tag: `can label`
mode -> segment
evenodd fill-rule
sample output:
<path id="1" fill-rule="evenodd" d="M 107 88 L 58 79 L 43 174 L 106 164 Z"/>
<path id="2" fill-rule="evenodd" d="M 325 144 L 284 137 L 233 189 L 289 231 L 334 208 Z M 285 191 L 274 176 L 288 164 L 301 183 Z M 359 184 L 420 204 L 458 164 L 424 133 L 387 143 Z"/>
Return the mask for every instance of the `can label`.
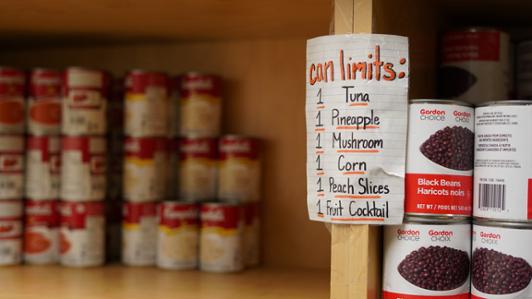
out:
<path id="1" fill-rule="evenodd" d="M 472 195 L 472 181 L 474 138 L 474 108 L 450 104 L 422 103 L 411 103 L 409 107 L 409 118 L 407 150 L 405 197 L 405 212 L 411 214 L 422 214 L 471 215 Z"/>
<path id="2" fill-rule="evenodd" d="M 444 224 L 429 224 L 408 223 L 401 225 L 389 226 L 384 229 L 383 299 L 399 299 L 440 298 L 468 299 L 470 287 L 469 283 L 471 234 L 471 225 L 466 223 Z"/>
<path id="3" fill-rule="evenodd" d="M 101 135 L 106 133 L 106 117 L 107 101 L 105 92 L 107 83 L 104 73 L 100 71 L 76 68 L 70 68 L 65 71 L 64 98 L 63 100 L 62 133 L 66 135 Z"/>
<path id="4" fill-rule="evenodd" d="M 22 222 L 23 208 L 23 204 L 22 200 L 4 200 L 0 202 L 0 265 L 13 265 L 21 262 L 22 252 L 22 234 L 23 226 Z"/>
<path id="5" fill-rule="evenodd" d="M 258 142 L 252 138 L 248 138 L 235 136 L 226 136 L 221 138 L 219 143 L 220 159 L 218 178 L 219 178 L 218 189 L 218 197 L 223 201 L 232 201 L 243 202 L 256 201 L 259 199 L 260 187 L 260 163 L 258 157 Z"/>
<path id="6" fill-rule="evenodd" d="M 180 90 L 180 114 L 179 118 L 180 124 L 180 131 L 182 136 L 189 136 L 191 135 L 203 137 L 213 137 L 218 136 L 220 131 L 221 111 L 221 78 L 211 75 L 191 74 L 187 74 L 180 77 L 179 92 Z"/>
<path id="7" fill-rule="evenodd" d="M 475 169 L 474 184 L 474 216 L 484 218 L 517 220 L 521 221 L 532 220 L 532 158 L 530 154 L 532 150 L 532 142 L 529 137 L 532 129 L 532 105 L 518 105 L 514 106 L 492 106 L 480 107 L 476 109 Z"/>
<path id="8" fill-rule="evenodd" d="M 200 269 L 204 271 L 215 272 L 233 272 L 243 270 L 243 212 L 240 206 L 236 205 L 220 204 L 202 204 L 200 211 L 201 226 L 200 235 Z"/>
<path id="9" fill-rule="evenodd" d="M 178 186 L 179 198 L 184 200 L 193 202 L 204 201 L 215 198 L 216 194 L 217 164 L 217 144 L 216 139 L 208 138 L 181 138 L 179 146 L 179 161 Z"/>
<path id="10" fill-rule="evenodd" d="M 32 264 L 48 264 L 58 262 L 59 258 L 59 232 L 60 220 L 58 204 L 60 203 L 56 200 L 37 201 L 33 200 L 26 200 L 25 205 L 25 218 L 24 241 L 24 262 Z"/>
<path id="11" fill-rule="evenodd" d="M 250 202 L 245 204 L 244 205 L 244 213 L 245 223 L 243 235 L 243 242 L 244 262 L 245 266 L 257 266 L 260 262 L 260 225 L 259 202 Z"/>
<path id="12" fill-rule="evenodd" d="M 143 266 L 154 265 L 156 260 L 157 244 L 157 202 L 145 202 L 139 203 L 125 202 L 123 213 L 123 227 L 122 260 L 124 264 L 134 266 Z"/>
<path id="13" fill-rule="evenodd" d="M 24 140 L 22 136 L 16 136 L 0 136 L 0 200 L 7 199 L 22 199 L 24 192 Z"/>
<path id="14" fill-rule="evenodd" d="M 29 108 L 27 112 L 28 128 L 29 133 L 33 135 L 55 135 L 60 134 L 61 124 L 61 75 L 58 71 L 45 69 L 37 69 L 32 71 L 30 78 L 30 96 L 28 100 L 28 104 Z"/>
<path id="15" fill-rule="evenodd" d="M 61 163 L 60 152 L 61 148 L 60 137 L 52 136 L 29 136 L 27 140 L 26 163 L 26 180 L 25 184 L 26 192 L 26 196 L 33 199 L 58 199 L 60 190 L 60 173 Z"/>
<path id="16" fill-rule="evenodd" d="M 478 299 L 497 298 L 532 298 L 532 290 L 529 286 L 532 279 L 532 252 L 529 246 L 522 246 L 525 244 L 532 244 L 532 227 L 527 227 L 514 228 L 506 227 L 486 226 L 476 223 L 473 227 L 473 241 L 472 272 L 471 276 L 472 282 L 472 298 Z"/>
<path id="17" fill-rule="evenodd" d="M 159 220 L 157 266 L 162 268 L 173 269 L 195 269 L 198 265 L 199 226 L 199 214 L 198 208 L 195 204 L 178 202 L 164 202 L 159 205 L 158 210 Z"/>
<path id="18" fill-rule="evenodd" d="M 60 232 L 60 261 L 62 265 L 78 267 L 97 266 L 103 264 L 104 260 L 104 228 L 105 224 L 104 215 L 104 206 L 103 202 L 60 202 L 60 221 L 61 225 Z"/>
<path id="19" fill-rule="evenodd" d="M 105 198 L 106 184 L 106 140 L 102 137 L 80 137 L 64 136 L 62 140 L 61 183 L 61 199 L 69 201 L 79 201 L 102 200 Z"/>
<path id="20" fill-rule="evenodd" d="M 24 99 L 25 79 L 25 75 L 23 71 L 16 69 L 2 67 L 0 70 L 0 134 L 24 133 L 24 123 L 25 103 Z"/>
<path id="21" fill-rule="evenodd" d="M 124 171 L 123 184 L 124 196 L 127 200 L 139 202 L 144 201 L 153 201 L 162 199 L 165 195 L 166 191 L 166 175 L 168 159 L 167 138 L 134 138 L 128 137 L 125 142 L 125 150 Z"/>
<path id="22" fill-rule="evenodd" d="M 169 127 L 169 105 L 168 78 L 164 73 L 148 72 L 134 72 L 129 73 L 126 79 L 125 114 L 125 133 L 129 136 L 142 137 L 167 136 Z"/>

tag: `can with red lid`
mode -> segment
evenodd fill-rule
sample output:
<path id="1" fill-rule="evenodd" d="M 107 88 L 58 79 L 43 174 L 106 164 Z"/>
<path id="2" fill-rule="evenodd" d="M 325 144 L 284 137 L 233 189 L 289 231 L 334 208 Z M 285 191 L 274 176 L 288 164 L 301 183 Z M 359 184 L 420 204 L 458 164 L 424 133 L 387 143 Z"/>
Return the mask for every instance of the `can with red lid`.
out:
<path id="1" fill-rule="evenodd" d="M 42 68 L 32 69 L 30 76 L 30 80 L 27 117 L 28 132 L 33 135 L 55 135 L 60 134 L 61 128 L 61 73 L 55 70 Z"/>
<path id="2" fill-rule="evenodd" d="M 244 212 L 244 219 L 243 244 L 243 253 L 244 265 L 248 267 L 257 266 L 260 262 L 260 244 L 261 246 L 260 237 L 260 206 L 258 202 L 249 202 L 243 204 Z"/>
<path id="3" fill-rule="evenodd" d="M 189 73 L 179 76 L 179 82 L 180 104 L 179 124 L 181 136 L 188 136 L 192 135 L 204 137 L 214 137 L 218 136 L 220 132 L 221 112 L 222 108 L 221 91 L 221 78 L 217 76 L 213 75 L 194 73 Z"/>
<path id="4" fill-rule="evenodd" d="M 156 260 L 157 244 L 157 202 L 124 202 L 123 216 L 122 263 L 131 266 L 145 266 L 154 265 Z"/>
<path id="5" fill-rule="evenodd" d="M 65 201 L 91 201 L 102 200 L 105 198 L 106 184 L 106 141 L 104 137 L 88 136 L 65 136 L 62 138 L 61 185 L 61 199 Z"/>
<path id="6" fill-rule="evenodd" d="M 9 199 L 20 199 L 23 197 L 24 189 L 24 139 L 22 136 L 10 135 L 0 135 L 0 200 Z"/>
<path id="7" fill-rule="evenodd" d="M 62 133 L 65 135 L 100 135 L 106 133 L 107 125 L 106 119 L 107 101 L 108 77 L 103 71 L 92 69 L 76 67 L 70 67 L 65 70 L 63 82 L 62 127 Z"/>
<path id="8" fill-rule="evenodd" d="M 218 151 L 217 140 L 214 138 L 202 138 L 191 137 L 187 138 L 181 138 L 179 143 L 178 182 L 178 197 L 183 200 L 195 202 L 211 200 L 216 197 L 217 161 Z"/>
<path id="9" fill-rule="evenodd" d="M 60 185 L 60 161 L 61 163 L 60 154 L 61 148 L 60 137 L 56 136 L 28 136 L 27 140 L 26 163 L 26 170 L 25 193 L 27 197 L 35 200 L 50 199 L 56 199 L 59 197 Z"/>
<path id="10" fill-rule="evenodd" d="M 202 271 L 215 272 L 234 272 L 242 270 L 244 266 L 242 247 L 243 247 L 243 210 L 241 206 L 236 204 L 222 203 L 205 203 L 201 205 L 200 214 L 201 225 L 200 236 L 200 268 Z"/>
<path id="11" fill-rule="evenodd" d="M 247 202 L 259 200 L 260 187 L 260 175 L 259 144 L 257 139 L 236 135 L 227 135 L 220 138 L 219 143 L 219 150 L 220 160 L 218 176 L 218 198 L 224 201 L 228 201 Z"/>
<path id="12" fill-rule="evenodd" d="M 165 196 L 166 190 L 166 176 L 168 157 L 167 139 L 163 137 L 151 137 L 141 138 L 127 137 L 125 141 L 125 152 L 124 167 L 123 184 L 124 198 L 129 201 L 142 202 L 161 200 Z"/>
<path id="13" fill-rule="evenodd" d="M 194 269 L 198 266 L 199 223 L 198 205 L 190 203 L 170 201 L 166 201 L 159 204 L 158 211 L 159 224 L 157 246 L 157 266 L 161 268 L 177 270 Z"/>
<path id="14" fill-rule="evenodd" d="M 0 134 L 24 133 L 24 123 L 25 103 L 24 99 L 25 81 L 25 73 L 21 70 L 9 67 L 0 67 Z"/>
<path id="15" fill-rule="evenodd" d="M 104 212 L 104 205 L 102 201 L 80 202 L 67 202 L 61 201 L 60 206 L 60 261 L 62 265 L 74 267 L 86 267 L 103 265 L 104 260 L 104 229 L 105 225 Z"/>
<path id="16" fill-rule="evenodd" d="M 59 230 L 60 220 L 59 211 L 59 200 L 35 200 L 29 199 L 25 201 L 24 242 L 24 262 L 31 264 L 49 264 L 59 262 Z"/>
<path id="17" fill-rule="evenodd" d="M 23 200 L 2 200 L 0 203 L 0 266 L 5 265 L 11 265 L 20 264 L 22 257 L 22 244 L 23 222 L 22 218 L 23 214 Z"/>

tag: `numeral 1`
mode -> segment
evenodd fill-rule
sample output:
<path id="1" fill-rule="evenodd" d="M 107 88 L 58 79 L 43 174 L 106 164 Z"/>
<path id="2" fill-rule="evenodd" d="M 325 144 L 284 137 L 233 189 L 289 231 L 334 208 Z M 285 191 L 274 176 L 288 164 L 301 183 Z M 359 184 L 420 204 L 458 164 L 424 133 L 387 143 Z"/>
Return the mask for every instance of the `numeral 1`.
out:
<path id="1" fill-rule="evenodd" d="M 321 111 L 318 111 L 318 112 L 316 116 L 317 122 L 316 127 L 321 127 L 324 125 L 321 122 Z"/>
<path id="2" fill-rule="evenodd" d="M 317 104 L 319 105 L 323 104 L 322 97 L 322 90 L 320 87 L 317 94 L 318 100 Z"/>
<path id="3" fill-rule="evenodd" d="M 317 165 L 317 169 L 315 169 L 319 171 L 324 170 L 321 167 L 321 156 L 319 155 L 318 154 L 316 159 Z"/>
<path id="4" fill-rule="evenodd" d="M 317 143 L 316 149 L 317 147 L 317 149 L 321 149 L 322 148 L 321 145 L 321 133 L 318 133 L 316 137 Z"/>
<path id="5" fill-rule="evenodd" d="M 322 182 L 321 177 L 320 177 L 317 182 L 318 188 L 317 192 L 323 192 L 324 190 L 322 188 Z"/>

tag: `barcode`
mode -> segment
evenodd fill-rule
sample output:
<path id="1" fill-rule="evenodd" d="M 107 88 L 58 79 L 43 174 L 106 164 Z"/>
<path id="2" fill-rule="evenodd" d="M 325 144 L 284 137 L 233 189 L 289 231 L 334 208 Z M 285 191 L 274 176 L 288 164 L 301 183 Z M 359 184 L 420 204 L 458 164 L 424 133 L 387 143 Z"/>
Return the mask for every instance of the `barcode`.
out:
<path id="1" fill-rule="evenodd" d="M 479 184 L 479 209 L 484 210 L 492 210 L 492 209 L 504 211 L 506 207 L 505 203 L 506 195 L 506 186 L 503 184 Z"/>

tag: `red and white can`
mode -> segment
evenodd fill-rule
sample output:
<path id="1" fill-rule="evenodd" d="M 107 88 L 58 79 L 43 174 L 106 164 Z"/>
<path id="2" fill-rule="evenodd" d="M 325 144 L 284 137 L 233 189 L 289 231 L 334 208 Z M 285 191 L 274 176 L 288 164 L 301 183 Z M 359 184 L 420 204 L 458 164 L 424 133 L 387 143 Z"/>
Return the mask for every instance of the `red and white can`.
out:
<path id="1" fill-rule="evenodd" d="M 76 67 L 71 67 L 66 69 L 64 76 L 63 90 L 62 131 L 63 135 L 101 135 L 106 133 L 107 125 L 106 117 L 107 103 L 108 76 L 104 72 L 99 70 Z"/>
<path id="2" fill-rule="evenodd" d="M 469 299 L 470 285 L 469 281 L 471 241 L 471 224 L 465 219 L 407 217 L 404 224 L 385 227 L 384 234 L 383 299 L 406 299 L 429 298 Z"/>
<path id="3" fill-rule="evenodd" d="M 125 152 L 124 167 L 123 184 L 124 198 L 129 201 L 140 202 L 149 202 L 163 199 L 166 192 L 166 177 L 168 158 L 168 143 L 166 138 L 162 137 L 153 137 L 139 138 L 127 137 L 125 141 Z"/>
<path id="4" fill-rule="evenodd" d="M 246 267 L 251 267 L 259 265 L 260 261 L 260 248 L 261 244 L 260 229 L 260 204 L 257 202 L 249 202 L 243 204 L 244 212 L 244 216 L 245 222 L 243 236 L 243 247 L 244 263 Z"/>
<path id="5" fill-rule="evenodd" d="M 128 136 L 141 137 L 167 137 L 169 130 L 169 77 L 164 73 L 139 70 L 135 70 L 128 73 L 126 77 L 125 114 L 125 133 Z"/>
<path id="6" fill-rule="evenodd" d="M 24 254 L 24 262 L 31 264 L 49 264 L 59 262 L 59 229 L 60 225 L 59 200 L 35 200 L 27 199 L 25 203 Z"/>
<path id="7" fill-rule="evenodd" d="M 24 136 L 8 135 L 0 135 L 0 200 L 9 199 L 20 199 L 23 197 L 24 189 Z"/>
<path id="8" fill-rule="evenodd" d="M 474 136 L 474 109 L 465 103 L 455 101 L 435 100 L 412 100 L 409 106 L 409 116 L 407 150 L 405 193 L 405 213 L 411 215 L 431 215 L 470 216 L 472 211 L 472 195 Z"/>
<path id="9" fill-rule="evenodd" d="M 105 199 L 106 183 L 106 141 L 104 137 L 86 136 L 63 136 L 62 141 L 61 182 L 61 199 L 65 201 L 99 201 Z"/>
<path id="10" fill-rule="evenodd" d="M 220 134 L 221 112 L 222 108 L 221 91 L 221 78 L 217 76 L 197 73 L 187 73 L 179 77 L 180 110 L 179 119 L 181 136 L 215 137 Z"/>
<path id="11" fill-rule="evenodd" d="M 452 98 L 465 101 L 472 104 L 478 104 L 489 101 L 507 99 L 510 93 L 511 85 L 510 44 L 510 38 L 508 34 L 495 29 L 474 27 L 461 30 L 451 31 L 444 34 L 443 38 L 441 58 L 439 96 L 443 98 Z"/>
<path id="12" fill-rule="evenodd" d="M 242 270 L 244 266 L 243 247 L 243 210 L 241 206 L 236 204 L 222 203 L 205 203 L 201 205 L 200 214 L 201 223 L 200 238 L 200 270 L 210 272 L 234 272 Z"/>
<path id="13" fill-rule="evenodd" d="M 198 266 L 199 225 L 199 213 L 198 206 L 193 203 L 189 203 L 170 201 L 166 201 L 159 204 L 158 209 L 159 226 L 157 248 L 157 266 L 161 268 L 177 270 L 194 269 Z"/>
<path id="14" fill-rule="evenodd" d="M 55 70 L 42 68 L 32 69 L 30 76 L 30 82 L 27 117 L 28 127 L 28 132 L 33 135 L 58 135 L 61 131 L 61 73 Z"/>
<path id="15" fill-rule="evenodd" d="M 104 230 L 105 225 L 104 212 L 104 205 L 103 201 L 80 202 L 66 202 L 62 201 L 60 204 L 60 221 L 61 225 L 60 232 L 60 261 L 62 265 L 74 267 L 86 267 L 103 265 L 104 260 L 104 243 L 105 239 Z"/>
<path id="16" fill-rule="evenodd" d="M 26 76 L 22 70 L 8 67 L 0 67 L 0 134 L 16 134 L 24 132 L 25 124 L 24 118 L 25 112 L 25 104 L 24 97 Z"/>
<path id="17" fill-rule="evenodd" d="M 181 200 L 195 202 L 212 200 L 216 197 L 217 177 L 217 165 L 218 149 L 217 140 L 213 138 L 181 138 L 179 144 L 179 160 L 178 165 L 179 169 L 178 176 L 178 195 Z"/>
<path id="18" fill-rule="evenodd" d="M 26 163 L 26 179 L 25 183 L 26 197 L 36 200 L 49 199 L 55 199 L 59 198 L 60 188 L 60 179 L 61 160 L 60 156 L 61 148 L 61 141 L 59 136 L 28 136 L 27 140 Z"/>
<path id="19" fill-rule="evenodd" d="M 0 203 L 0 266 L 7 265 L 11 265 L 20 264 L 22 257 L 22 247 L 23 219 L 22 221 L 23 213 L 23 200 L 2 200 Z"/>
<path id="20" fill-rule="evenodd" d="M 132 266 L 147 266 L 154 265 L 156 260 L 157 246 L 157 202 L 124 202 L 123 208 L 122 251 L 122 262 L 127 265 Z"/>
<path id="21" fill-rule="evenodd" d="M 218 198 L 223 201 L 235 201 L 240 203 L 254 201 L 258 201 L 260 196 L 260 175 L 259 144 L 257 139 L 235 135 L 227 135 L 220 138 L 219 143 L 219 154 L 220 158 L 218 174 Z"/>

